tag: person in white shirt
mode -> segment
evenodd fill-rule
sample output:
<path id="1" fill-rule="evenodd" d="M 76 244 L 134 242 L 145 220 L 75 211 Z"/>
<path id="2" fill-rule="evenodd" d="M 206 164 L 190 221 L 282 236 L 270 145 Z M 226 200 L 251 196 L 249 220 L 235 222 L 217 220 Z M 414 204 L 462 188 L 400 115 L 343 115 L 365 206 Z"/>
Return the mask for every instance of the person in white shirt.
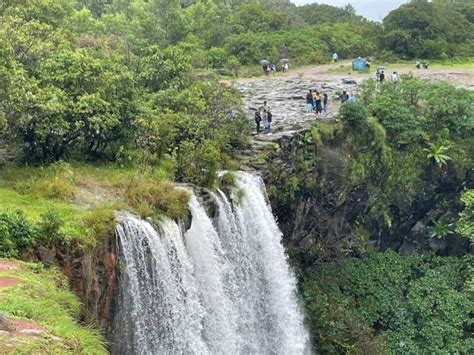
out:
<path id="1" fill-rule="evenodd" d="M 390 79 L 392 83 L 396 84 L 398 81 L 398 74 L 397 72 L 393 72 Z"/>

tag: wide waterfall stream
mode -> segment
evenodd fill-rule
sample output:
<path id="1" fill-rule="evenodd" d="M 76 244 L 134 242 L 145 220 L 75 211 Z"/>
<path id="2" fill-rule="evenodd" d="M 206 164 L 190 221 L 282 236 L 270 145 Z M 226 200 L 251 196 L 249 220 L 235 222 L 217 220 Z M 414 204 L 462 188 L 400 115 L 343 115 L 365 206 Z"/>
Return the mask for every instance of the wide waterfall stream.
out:
<path id="1" fill-rule="evenodd" d="M 221 190 L 212 195 L 218 207 L 215 218 L 211 219 L 197 197 L 192 195 L 189 206 L 192 216 L 191 227 L 187 230 L 170 219 L 162 219 L 157 226 L 128 214 L 121 214 L 117 230 L 120 254 L 119 261 L 122 266 L 116 316 L 114 322 L 115 343 L 114 349 L 117 354 L 301 354 L 309 352 L 309 337 L 303 323 L 303 315 L 298 305 L 296 291 L 296 280 L 289 268 L 281 241 L 281 235 L 266 198 L 264 184 L 260 178 L 240 171 L 237 175 L 237 188 L 243 192 L 236 203 L 231 202 Z"/>

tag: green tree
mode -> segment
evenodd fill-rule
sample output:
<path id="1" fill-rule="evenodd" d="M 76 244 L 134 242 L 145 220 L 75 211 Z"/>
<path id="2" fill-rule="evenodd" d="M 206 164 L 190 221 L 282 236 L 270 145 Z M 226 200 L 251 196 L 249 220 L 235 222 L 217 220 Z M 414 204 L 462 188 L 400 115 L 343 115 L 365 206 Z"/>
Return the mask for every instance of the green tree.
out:
<path id="1" fill-rule="evenodd" d="M 463 43 L 472 43 L 473 39 L 474 23 L 472 17 L 473 5 L 457 1 L 453 3 L 443 2 L 429 2 L 425 0 L 418 0 L 403 5 L 389 13 L 383 20 L 384 30 L 384 35 L 382 39 L 382 48 L 392 51 L 401 56 L 411 58 L 419 57 L 430 58 L 441 58 L 461 54 L 467 56 L 473 55 L 472 46 L 470 51 L 465 52 Z"/>

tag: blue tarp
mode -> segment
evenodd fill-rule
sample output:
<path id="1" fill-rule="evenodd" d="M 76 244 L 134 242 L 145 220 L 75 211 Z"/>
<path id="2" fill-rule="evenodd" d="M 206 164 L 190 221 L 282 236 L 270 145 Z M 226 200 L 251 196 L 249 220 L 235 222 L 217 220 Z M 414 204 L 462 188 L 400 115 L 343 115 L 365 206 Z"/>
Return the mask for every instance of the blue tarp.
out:
<path id="1" fill-rule="evenodd" d="M 357 59 L 352 62 L 352 70 L 363 70 L 367 69 L 367 65 L 365 60 L 361 59 Z"/>

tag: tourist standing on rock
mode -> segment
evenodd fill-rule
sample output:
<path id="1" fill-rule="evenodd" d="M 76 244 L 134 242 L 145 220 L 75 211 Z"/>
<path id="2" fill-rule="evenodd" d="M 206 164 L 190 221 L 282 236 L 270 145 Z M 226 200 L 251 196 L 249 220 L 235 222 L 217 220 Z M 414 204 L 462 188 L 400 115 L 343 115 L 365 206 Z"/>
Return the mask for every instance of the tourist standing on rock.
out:
<path id="1" fill-rule="evenodd" d="M 385 79 L 385 75 L 384 71 L 382 71 L 379 76 L 380 79 L 379 79 L 381 83 L 383 83 Z"/>
<path id="2" fill-rule="evenodd" d="M 272 114 L 269 110 L 267 113 L 267 128 L 266 126 L 268 134 L 271 134 L 272 132 Z"/>
<path id="3" fill-rule="evenodd" d="M 333 63 L 339 62 L 338 61 L 338 54 L 335 52 L 334 52 L 332 57 L 333 59 Z"/>
<path id="4" fill-rule="evenodd" d="M 328 111 L 328 97 L 327 93 L 324 93 L 323 96 L 323 109 L 324 113 L 327 113 Z"/>
<path id="5" fill-rule="evenodd" d="M 340 97 L 342 103 L 345 103 L 349 98 L 349 96 L 346 91 L 343 91 L 341 96 Z"/>
<path id="6" fill-rule="evenodd" d="M 266 65 L 263 65 L 263 68 L 264 74 L 267 78 L 268 77 L 271 70 L 270 66 L 268 64 L 264 64 Z"/>
<path id="7" fill-rule="evenodd" d="M 261 114 L 260 110 L 257 110 L 255 113 L 255 119 L 257 134 L 261 133 L 260 132 L 260 124 L 262 120 Z"/>
<path id="8" fill-rule="evenodd" d="M 286 61 L 283 65 L 283 70 L 284 72 L 288 72 L 289 68 L 289 66 L 287 62 Z"/>
<path id="9" fill-rule="evenodd" d="M 309 91 L 306 96 L 306 103 L 307 101 L 306 111 L 307 113 L 311 113 L 313 109 L 313 95 L 312 90 L 309 90 Z"/>
<path id="10" fill-rule="evenodd" d="M 270 112 L 270 108 L 267 104 L 267 101 L 265 100 L 262 107 L 261 107 L 260 111 L 262 112 L 263 126 L 266 128 L 268 125 L 268 112 Z"/>
<path id="11" fill-rule="evenodd" d="M 265 114 L 267 112 L 270 111 L 270 107 L 268 105 L 266 99 L 263 103 L 263 106 L 262 107 Z"/>
<path id="12" fill-rule="evenodd" d="M 396 84 L 398 81 L 398 76 L 397 72 L 393 72 L 391 76 L 390 81 L 394 84 Z"/>
<path id="13" fill-rule="evenodd" d="M 380 72 L 378 68 L 374 75 L 375 82 L 376 81 L 380 81 Z"/>
<path id="14" fill-rule="evenodd" d="M 272 74 L 275 75 L 275 74 L 277 70 L 277 68 L 275 64 L 272 64 L 271 67 Z"/>
<path id="15" fill-rule="evenodd" d="M 317 114 L 323 113 L 322 112 L 322 98 L 320 93 L 318 92 L 317 91 L 315 99 L 315 103 L 316 109 L 315 107 L 316 113 Z"/>

